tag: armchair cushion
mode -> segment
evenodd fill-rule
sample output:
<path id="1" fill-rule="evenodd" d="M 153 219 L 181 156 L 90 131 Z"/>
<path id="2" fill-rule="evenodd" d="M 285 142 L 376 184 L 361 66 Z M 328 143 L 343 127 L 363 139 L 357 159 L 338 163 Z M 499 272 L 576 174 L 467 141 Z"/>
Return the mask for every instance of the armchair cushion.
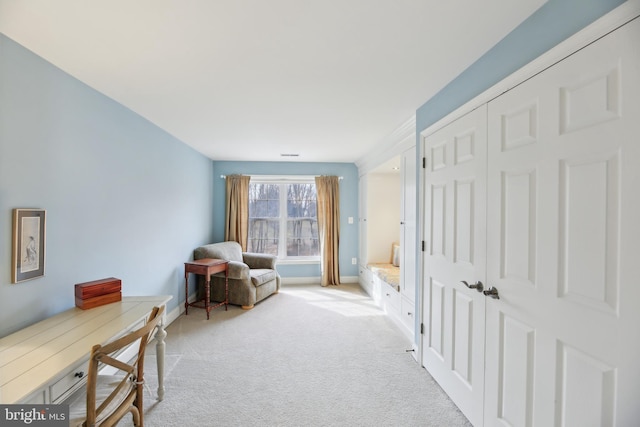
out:
<path id="1" fill-rule="evenodd" d="M 251 280 L 254 286 L 258 287 L 268 282 L 276 279 L 276 274 L 275 270 L 269 269 L 250 269 Z"/>

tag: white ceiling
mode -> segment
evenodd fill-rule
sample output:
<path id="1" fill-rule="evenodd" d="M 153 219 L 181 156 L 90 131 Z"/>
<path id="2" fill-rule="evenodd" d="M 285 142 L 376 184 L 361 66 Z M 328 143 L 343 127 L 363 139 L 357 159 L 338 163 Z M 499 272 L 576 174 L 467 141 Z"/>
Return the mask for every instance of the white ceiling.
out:
<path id="1" fill-rule="evenodd" d="M 385 141 L 392 132 L 413 117 L 414 111 L 543 4 L 544 0 L 101 0 L 0 0 L 0 31 L 68 73 L 134 111 L 213 160 L 355 162 Z M 298 158 L 281 158 L 281 153 L 299 153 Z"/>

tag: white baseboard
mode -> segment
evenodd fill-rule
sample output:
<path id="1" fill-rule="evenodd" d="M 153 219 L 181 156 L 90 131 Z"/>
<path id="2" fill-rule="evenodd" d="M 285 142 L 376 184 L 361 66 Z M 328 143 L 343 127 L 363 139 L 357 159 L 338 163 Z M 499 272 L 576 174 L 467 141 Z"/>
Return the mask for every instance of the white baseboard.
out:
<path id="1" fill-rule="evenodd" d="M 164 323 L 165 328 L 167 326 L 177 319 L 184 311 L 184 304 L 180 304 L 172 310 L 166 314 L 165 325 Z"/>
<path id="2" fill-rule="evenodd" d="M 421 358 L 419 354 L 419 350 L 418 345 L 413 341 L 415 340 L 413 337 L 412 342 L 412 350 L 411 354 L 415 361 L 420 364 L 421 362 Z"/>
<path id="3" fill-rule="evenodd" d="M 185 310 L 184 303 L 179 302 L 178 306 L 169 312 L 166 313 L 165 323 L 164 326 L 166 327 L 178 318 Z M 194 302 L 196 298 L 196 294 L 195 292 L 189 295 L 189 302 Z"/>
<path id="4" fill-rule="evenodd" d="M 319 276 L 317 277 L 281 277 L 281 285 L 285 285 L 319 284 L 321 280 Z"/>

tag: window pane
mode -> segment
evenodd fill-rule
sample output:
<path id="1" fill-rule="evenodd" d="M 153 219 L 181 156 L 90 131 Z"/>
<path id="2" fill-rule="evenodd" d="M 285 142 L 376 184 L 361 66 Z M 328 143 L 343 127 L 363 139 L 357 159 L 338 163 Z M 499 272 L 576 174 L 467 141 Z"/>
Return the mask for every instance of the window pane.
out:
<path id="1" fill-rule="evenodd" d="M 318 256 L 319 250 L 317 232 L 316 207 L 316 196 L 315 185 L 310 183 L 298 183 L 287 185 L 287 212 L 288 216 L 287 227 L 287 256 Z"/>
<path id="2" fill-rule="evenodd" d="M 250 184 L 249 189 L 249 218 L 275 218 L 279 217 L 279 186 L 276 184 L 261 184 Z"/>
<path id="3" fill-rule="evenodd" d="M 278 255 L 279 229 L 279 219 L 271 220 L 251 218 L 249 220 L 249 228 L 248 251 L 253 252 L 270 254 L 274 255 Z"/>
<path id="4" fill-rule="evenodd" d="M 317 221 L 314 219 L 309 218 L 307 219 L 291 219 L 287 221 L 287 256 L 317 256 L 319 252 Z"/>
<path id="5" fill-rule="evenodd" d="M 314 184 L 289 184 L 287 191 L 287 213 L 289 218 L 297 218 L 306 217 L 304 218 L 316 217 L 316 193 Z"/>
<path id="6" fill-rule="evenodd" d="M 280 187 L 276 184 L 272 184 L 250 183 L 249 190 L 249 218 L 248 251 L 267 254 L 278 255 L 279 234 L 280 192 Z"/>

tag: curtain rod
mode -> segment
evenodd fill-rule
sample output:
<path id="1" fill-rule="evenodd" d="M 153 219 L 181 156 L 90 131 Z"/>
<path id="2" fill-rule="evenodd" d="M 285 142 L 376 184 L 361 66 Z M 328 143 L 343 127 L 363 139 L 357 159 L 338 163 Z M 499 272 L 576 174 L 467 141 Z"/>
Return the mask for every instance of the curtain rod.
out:
<path id="1" fill-rule="evenodd" d="M 220 175 L 221 180 L 222 179 L 226 179 L 227 176 L 225 175 Z M 338 178 L 339 180 L 343 180 L 344 178 L 343 176 L 339 176 Z M 292 179 L 290 178 L 286 178 L 288 177 L 284 176 L 280 178 L 285 179 Z M 274 175 L 274 177 L 278 177 L 280 176 Z"/>

